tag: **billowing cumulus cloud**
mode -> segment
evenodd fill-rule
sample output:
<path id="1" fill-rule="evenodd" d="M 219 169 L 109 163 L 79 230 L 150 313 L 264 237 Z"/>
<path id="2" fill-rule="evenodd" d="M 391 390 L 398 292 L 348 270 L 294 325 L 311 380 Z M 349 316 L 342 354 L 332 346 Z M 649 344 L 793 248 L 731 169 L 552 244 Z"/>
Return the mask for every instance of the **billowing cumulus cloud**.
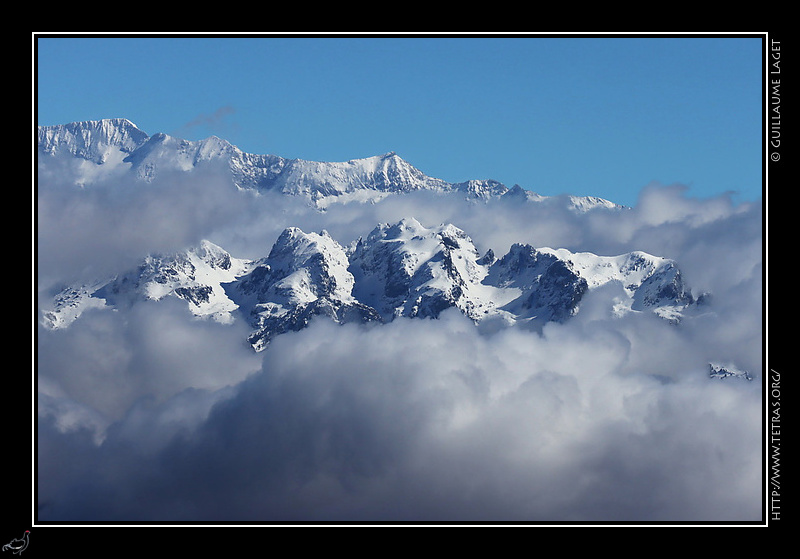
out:
<path id="1" fill-rule="evenodd" d="M 83 430 L 63 428 L 58 435 L 49 416 L 44 418 L 41 444 L 64 439 L 92 468 L 54 476 L 62 482 L 42 496 L 44 518 L 178 520 L 466 520 L 752 520 L 760 517 L 760 390 L 755 382 L 709 382 L 700 360 L 686 357 L 671 364 L 653 362 L 651 333 L 608 329 L 609 324 L 551 326 L 541 335 L 512 329 L 484 337 L 459 313 L 447 313 L 439 321 L 403 319 L 382 327 L 366 328 L 318 321 L 306 330 L 279 337 L 264 355 L 260 370 L 229 387 L 185 389 L 158 402 L 137 402 L 108 427 L 103 443 L 95 447 Z M 678 337 L 660 341 L 663 352 L 697 351 Z M 75 501 L 72 492 L 89 483 L 96 495 L 87 502 Z M 153 391 L 174 392 L 158 385 Z"/>
<path id="2" fill-rule="evenodd" d="M 577 214 L 553 205 L 478 204 L 422 193 L 394 197 L 375 204 L 333 205 L 322 213 L 280 196 L 254 197 L 207 182 L 188 180 L 120 194 L 88 189 L 45 189 L 39 193 L 39 279 L 64 280 L 91 269 L 113 269 L 148 251 L 179 249 L 206 237 L 239 257 L 264 257 L 284 226 L 297 226 L 306 231 L 326 230 L 344 245 L 367 233 L 378 223 L 413 216 L 428 226 L 449 221 L 469 233 L 479 250 L 503 254 L 513 242 L 611 255 L 636 250 L 676 259 L 694 293 L 709 292 L 711 303 L 678 326 L 644 313 L 612 318 L 606 301 L 615 296 L 613 284 L 586 296 L 576 317 L 534 332 L 518 328 L 483 331 L 452 309 L 436 320 L 400 319 L 382 326 L 337 325 L 319 318 L 303 331 L 280 335 L 258 355 L 243 343 L 248 327 L 240 320 L 228 325 L 194 319 L 179 301 L 148 302 L 111 312 L 92 310 L 64 331 L 38 331 L 38 513 L 41 520 L 294 521 L 510 521 L 757 520 L 761 518 L 762 229 L 760 203 L 734 205 L 728 197 L 696 201 L 678 187 L 653 186 L 643 189 L 638 206 L 620 212 Z M 756 380 L 708 378 L 708 362 L 729 362 L 749 371 Z"/>

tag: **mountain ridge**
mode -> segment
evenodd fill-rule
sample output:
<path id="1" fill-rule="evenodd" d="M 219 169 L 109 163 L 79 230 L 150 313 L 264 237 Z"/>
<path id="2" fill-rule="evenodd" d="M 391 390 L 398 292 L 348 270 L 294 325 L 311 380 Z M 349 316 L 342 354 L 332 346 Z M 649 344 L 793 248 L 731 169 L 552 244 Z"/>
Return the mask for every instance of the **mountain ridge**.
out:
<path id="1" fill-rule="evenodd" d="M 338 323 L 386 323 L 398 318 L 436 318 L 447 309 L 456 309 L 475 323 L 500 327 L 516 325 L 537 329 L 549 322 L 562 322 L 577 314 L 584 295 L 599 287 L 617 283 L 620 294 L 607 313 L 614 316 L 651 312 L 670 321 L 679 323 L 684 312 L 697 304 L 675 262 L 639 251 L 611 257 L 515 243 L 503 257 L 495 258 L 491 250 L 481 257 L 467 233 L 449 222 L 428 228 L 412 217 L 395 222 L 378 224 L 369 234 L 346 247 L 325 231 L 307 233 L 297 227 L 286 227 L 278 237 L 267 256 L 255 260 L 239 259 L 207 240 L 199 246 L 170 255 L 149 255 L 137 268 L 91 284 L 69 286 L 56 294 L 40 322 L 48 329 L 66 328 L 88 309 L 112 309 L 172 296 L 185 301 L 194 316 L 229 324 L 238 318 L 246 321 L 252 330 L 247 340 L 256 351 L 262 351 L 276 335 L 305 328 L 314 317 L 323 315 Z"/>
<path id="2" fill-rule="evenodd" d="M 54 157 L 61 155 L 82 159 L 103 167 L 109 167 L 132 173 L 139 180 L 152 181 L 162 172 L 173 170 L 188 172 L 203 163 L 216 161 L 224 164 L 230 173 L 231 182 L 236 188 L 258 192 L 275 191 L 308 199 L 311 204 L 321 209 L 338 202 L 375 202 L 388 195 L 420 191 L 457 194 L 472 200 L 487 200 L 506 197 L 524 202 L 542 202 L 552 199 L 524 189 L 518 185 L 509 188 L 494 179 L 477 179 L 452 183 L 425 174 L 392 151 L 379 155 L 340 162 L 326 162 L 247 153 L 225 140 L 216 136 L 194 141 L 183 140 L 160 132 L 149 136 L 128 119 L 116 118 L 37 127 L 38 155 Z M 599 197 L 564 196 L 563 200 L 571 210 L 582 212 L 590 211 L 597 208 L 620 209 L 624 207 Z M 95 174 L 85 171 L 74 177 L 74 182 L 83 186 L 91 183 Z"/>

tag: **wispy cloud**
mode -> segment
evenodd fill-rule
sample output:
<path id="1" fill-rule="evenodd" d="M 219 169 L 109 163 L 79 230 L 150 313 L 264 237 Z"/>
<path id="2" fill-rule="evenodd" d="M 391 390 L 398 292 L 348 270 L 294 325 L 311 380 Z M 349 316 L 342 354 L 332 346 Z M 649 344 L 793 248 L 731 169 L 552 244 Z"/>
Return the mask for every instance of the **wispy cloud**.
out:
<path id="1" fill-rule="evenodd" d="M 197 129 L 202 127 L 207 129 L 213 133 L 219 134 L 228 130 L 227 117 L 235 113 L 234 107 L 227 105 L 219 108 L 209 114 L 201 114 L 185 124 L 171 134 L 180 137 L 191 136 L 192 132 Z"/>

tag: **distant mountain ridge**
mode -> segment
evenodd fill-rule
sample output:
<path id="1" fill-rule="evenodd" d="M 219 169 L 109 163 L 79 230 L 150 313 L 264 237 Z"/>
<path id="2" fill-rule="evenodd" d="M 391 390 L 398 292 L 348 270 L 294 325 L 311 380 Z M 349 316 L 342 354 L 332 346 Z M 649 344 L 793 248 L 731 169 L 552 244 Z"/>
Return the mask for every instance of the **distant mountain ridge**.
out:
<path id="1" fill-rule="evenodd" d="M 160 173 L 168 171 L 189 171 L 205 163 L 220 162 L 229 170 L 231 181 L 237 188 L 258 191 L 276 191 L 305 198 L 321 209 L 334 202 L 375 201 L 392 194 L 417 191 L 428 191 L 458 194 L 470 199 L 483 200 L 505 197 L 521 201 L 543 202 L 548 198 L 515 186 L 509 188 L 496 180 L 484 179 L 453 183 L 428 176 L 393 152 L 344 162 L 320 162 L 246 153 L 223 139 L 214 136 L 198 141 L 187 141 L 161 133 L 149 136 L 129 120 L 118 118 L 38 127 L 37 134 L 40 164 L 46 164 L 46 157 L 69 157 L 89 162 L 104 170 L 130 173 L 139 180 L 152 181 Z M 618 209 L 622 207 L 602 198 L 567 196 L 563 200 L 572 209 L 583 212 L 597 208 Z M 84 169 L 73 178 L 75 182 L 83 185 L 91 183 L 98 169 Z"/>

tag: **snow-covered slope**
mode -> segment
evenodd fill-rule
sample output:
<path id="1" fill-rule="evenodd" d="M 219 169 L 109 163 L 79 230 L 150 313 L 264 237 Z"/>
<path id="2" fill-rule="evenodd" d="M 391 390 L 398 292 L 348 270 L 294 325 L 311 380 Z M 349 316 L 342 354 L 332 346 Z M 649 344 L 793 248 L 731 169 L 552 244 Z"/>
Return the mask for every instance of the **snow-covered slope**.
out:
<path id="1" fill-rule="evenodd" d="M 98 164 L 118 164 L 125 158 L 147 142 L 148 136 L 128 120 L 119 118 L 96 121 L 79 122 L 53 126 L 38 126 L 38 148 L 42 154 L 52 156 L 66 154 Z"/>
<path id="2" fill-rule="evenodd" d="M 694 298 L 684 283 L 681 273 L 673 261 L 638 251 L 616 256 L 600 256 L 590 253 L 572 253 L 563 249 L 555 250 L 544 247 L 541 252 L 552 255 L 568 263 L 578 275 L 586 280 L 588 288 L 594 288 L 612 282 L 618 282 L 624 289 L 627 299 L 619 304 L 616 311 L 622 313 L 631 310 L 656 309 L 657 313 L 664 317 L 679 320 L 681 310 L 694 302 Z"/>
<path id="3" fill-rule="evenodd" d="M 260 191 L 268 190 L 305 198 L 320 209 L 339 202 L 375 202 L 387 196 L 422 190 L 456 195 L 476 200 L 487 200 L 503 196 L 514 196 L 529 202 L 540 202 L 547 198 L 522 189 L 517 184 L 510 189 L 501 183 L 490 179 L 451 183 L 428 176 L 393 152 L 344 162 L 321 162 L 246 153 L 223 139 L 214 136 L 198 141 L 187 141 L 161 133 L 148 136 L 127 119 L 109 119 L 38 127 L 39 167 L 45 168 L 52 162 L 66 157 L 85 164 L 73 165 L 71 181 L 86 186 L 98 178 L 127 172 L 137 180 L 151 181 L 161 174 L 174 171 L 187 172 L 205 164 L 217 164 L 229 174 L 231 184 L 241 189 Z M 618 205 L 596 197 L 565 197 L 564 202 L 573 210 L 583 212 L 598 208 L 620 209 Z"/>
<path id="4" fill-rule="evenodd" d="M 254 330 L 248 340 L 256 350 L 263 349 L 271 338 L 285 332 L 298 330 L 306 326 L 313 316 L 324 315 L 339 323 L 377 321 L 379 317 L 372 308 L 362 304 L 353 297 L 354 278 L 348 270 L 349 263 L 344 248 L 325 232 L 307 234 L 297 228 L 287 228 L 280 236 L 267 257 L 257 262 L 250 272 L 229 287 L 229 293 L 241 307 L 245 318 Z"/>
<path id="5" fill-rule="evenodd" d="M 199 317 L 207 317 L 226 324 L 234 319 L 231 313 L 238 307 L 224 291 L 223 284 L 234 281 L 250 269 L 251 264 L 248 260 L 233 258 L 219 246 L 204 240 L 199 246 L 177 254 L 148 256 L 136 269 L 124 272 L 109 278 L 99 279 L 91 284 L 70 286 L 62 290 L 55 296 L 49 309 L 43 314 L 42 321 L 46 327 L 54 329 L 67 327 L 88 309 L 128 307 L 142 300 L 159 300 L 165 297 L 175 297 L 185 300 L 193 314 Z"/>
<path id="6" fill-rule="evenodd" d="M 674 322 L 680 320 L 683 312 L 695 302 L 674 261 L 639 252 L 610 257 L 546 248 L 537 249 L 527 244 L 514 244 L 507 254 L 496 260 L 492 251 L 480 256 L 468 234 L 450 223 L 427 227 L 411 217 L 392 224 L 379 224 L 365 237 L 359 239 L 347 249 L 326 232 L 307 233 L 293 226 L 282 231 L 268 255 L 255 261 L 234 258 L 220 247 L 204 240 L 200 246 L 180 254 L 147 257 L 137 269 L 90 285 L 70 286 L 56 295 L 42 319 L 48 328 L 65 328 L 88 308 L 123 308 L 139 301 L 176 297 L 186 301 L 193 314 L 223 322 L 244 319 L 252 329 L 248 340 L 257 351 L 263 349 L 274 336 L 306 327 L 314 316 L 324 316 L 338 323 L 385 323 L 399 317 L 436 319 L 446 309 L 455 308 L 478 324 L 490 319 L 498 323 L 538 328 L 547 322 L 567 320 L 578 312 L 585 293 L 615 282 L 622 294 L 609 305 L 609 316 L 651 311 Z"/>

